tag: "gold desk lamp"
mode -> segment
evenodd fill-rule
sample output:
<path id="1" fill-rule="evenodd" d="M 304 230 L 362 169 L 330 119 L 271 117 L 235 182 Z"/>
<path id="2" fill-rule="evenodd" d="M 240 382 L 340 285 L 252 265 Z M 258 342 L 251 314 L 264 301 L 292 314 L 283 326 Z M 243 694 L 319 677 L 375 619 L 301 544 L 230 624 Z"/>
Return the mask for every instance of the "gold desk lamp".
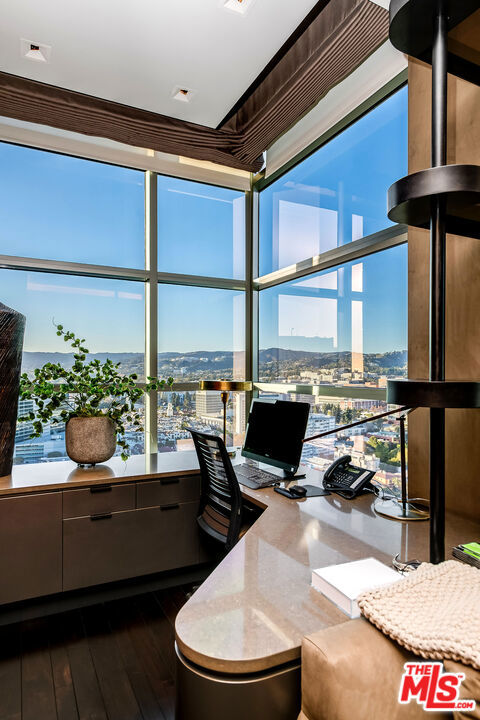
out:
<path id="1" fill-rule="evenodd" d="M 199 382 L 199 389 L 207 391 L 219 391 L 221 394 L 221 400 L 223 404 L 223 439 L 226 447 L 227 442 L 226 421 L 227 404 L 230 392 L 237 392 L 250 391 L 253 389 L 253 385 L 252 381 L 241 381 L 219 380 L 205 380 Z M 229 453 L 230 455 L 234 455 L 234 453 Z"/>

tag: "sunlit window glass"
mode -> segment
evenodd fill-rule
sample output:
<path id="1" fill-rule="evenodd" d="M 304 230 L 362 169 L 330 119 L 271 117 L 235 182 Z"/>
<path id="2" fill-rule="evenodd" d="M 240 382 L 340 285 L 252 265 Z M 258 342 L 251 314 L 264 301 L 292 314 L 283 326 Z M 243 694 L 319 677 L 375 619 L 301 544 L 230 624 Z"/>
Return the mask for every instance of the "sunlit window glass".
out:
<path id="1" fill-rule="evenodd" d="M 392 183 L 407 173 L 407 88 L 402 88 L 286 173 L 260 193 L 260 238 L 259 271 L 263 275 L 328 251 L 384 229 L 391 224 L 387 216 L 387 190 Z"/>

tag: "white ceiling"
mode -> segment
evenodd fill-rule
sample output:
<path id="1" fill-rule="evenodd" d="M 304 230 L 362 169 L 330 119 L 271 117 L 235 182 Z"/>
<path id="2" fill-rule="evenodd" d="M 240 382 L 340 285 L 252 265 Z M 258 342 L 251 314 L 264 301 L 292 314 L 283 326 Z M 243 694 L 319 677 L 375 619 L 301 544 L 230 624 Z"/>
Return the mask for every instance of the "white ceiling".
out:
<path id="1" fill-rule="evenodd" d="M 224 8 L 224 0 L 69 0 L 0 0 L 0 70 L 76 91 L 213 127 L 217 126 L 315 4 L 317 0 L 243 0 L 252 4 L 243 15 Z M 37 62 L 21 57 L 21 39 L 51 46 L 49 63 Z M 195 91 L 189 103 L 172 99 L 174 87 L 184 87 Z"/>

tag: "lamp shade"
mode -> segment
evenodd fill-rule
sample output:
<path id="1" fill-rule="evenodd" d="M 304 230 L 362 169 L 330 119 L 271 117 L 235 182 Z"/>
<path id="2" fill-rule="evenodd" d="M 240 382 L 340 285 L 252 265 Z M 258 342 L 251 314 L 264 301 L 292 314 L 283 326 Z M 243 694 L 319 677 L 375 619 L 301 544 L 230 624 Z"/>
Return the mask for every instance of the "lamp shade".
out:
<path id="1" fill-rule="evenodd" d="M 205 380 L 199 382 L 199 390 L 205 390 L 227 392 L 250 391 L 253 389 L 253 385 L 252 381 L 241 381 L 219 380 Z"/>

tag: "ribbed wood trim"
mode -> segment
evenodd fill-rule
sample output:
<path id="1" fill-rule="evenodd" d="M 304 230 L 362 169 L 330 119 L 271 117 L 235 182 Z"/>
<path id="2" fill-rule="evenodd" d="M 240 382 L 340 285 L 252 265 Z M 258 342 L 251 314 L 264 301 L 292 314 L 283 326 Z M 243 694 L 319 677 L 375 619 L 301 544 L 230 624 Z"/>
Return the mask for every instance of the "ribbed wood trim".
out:
<path id="1" fill-rule="evenodd" d="M 245 170 L 255 171 L 261 167 L 262 160 L 247 164 L 235 155 L 239 141 L 235 134 L 225 130 L 221 131 L 79 93 L 5 73 L 0 73 L 0 115 L 47 125 L 88 135 L 103 137 L 130 145 L 148 148 L 162 152 L 183 155 L 197 159 L 210 161 Z"/>
<path id="2" fill-rule="evenodd" d="M 262 152 L 332 88 L 344 79 L 388 38 L 388 11 L 368 0 L 332 0 L 298 40 L 295 44 L 233 117 L 221 128 L 242 136 L 242 160 L 247 163 L 255 156 Z"/>
<path id="3" fill-rule="evenodd" d="M 210 128 L 4 73 L 0 73 L 0 115 L 118 141 L 126 144 L 213 162 L 256 173 L 263 164 L 262 154 L 269 145 L 335 85 L 345 78 L 388 37 L 388 12 L 369 0 L 331 0 L 236 112 L 220 129 Z"/>

